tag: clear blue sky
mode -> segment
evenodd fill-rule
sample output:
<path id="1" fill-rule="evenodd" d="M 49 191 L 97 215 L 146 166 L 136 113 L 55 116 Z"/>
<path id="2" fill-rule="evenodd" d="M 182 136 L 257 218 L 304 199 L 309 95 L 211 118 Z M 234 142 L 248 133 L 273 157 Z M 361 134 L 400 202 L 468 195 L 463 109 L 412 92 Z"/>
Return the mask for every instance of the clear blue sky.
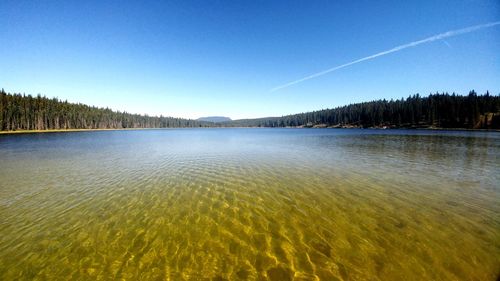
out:
<path id="1" fill-rule="evenodd" d="M 445 91 L 466 94 L 471 88 L 481 93 L 488 90 L 496 94 L 500 92 L 500 25 L 407 49 L 348 67 L 274 92 L 270 89 L 308 75 L 407 43 L 447 31 L 500 20 L 500 0 L 402 1 L 109 1 L 41 1 L 1 0 L 0 5 L 0 86 L 8 92 L 36 94 L 136 113 L 194 118 L 211 115 L 221 115 L 237 118 L 276 116 L 333 107 L 350 103 L 383 98 L 400 98 L 416 93 L 426 95 L 430 92 Z"/>

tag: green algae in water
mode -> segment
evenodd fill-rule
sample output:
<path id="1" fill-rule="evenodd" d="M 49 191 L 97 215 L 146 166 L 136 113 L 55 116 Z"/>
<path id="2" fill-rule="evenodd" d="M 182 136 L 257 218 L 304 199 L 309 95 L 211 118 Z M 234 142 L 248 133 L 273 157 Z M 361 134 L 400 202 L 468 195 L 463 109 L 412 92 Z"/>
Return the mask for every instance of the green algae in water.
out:
<path id="1" fill-rule="evenodd" d="M 0 280 L 114 279 L 141 280 L 476 280 L 494 280 L 499 273 L 500 255 L 500 222 L 499 159 L 500 137 L 497 133 L 391 131 L 259 129 L 197 129 L 112 132 L 92 132 L 44 135 L 0 136 Z"/>

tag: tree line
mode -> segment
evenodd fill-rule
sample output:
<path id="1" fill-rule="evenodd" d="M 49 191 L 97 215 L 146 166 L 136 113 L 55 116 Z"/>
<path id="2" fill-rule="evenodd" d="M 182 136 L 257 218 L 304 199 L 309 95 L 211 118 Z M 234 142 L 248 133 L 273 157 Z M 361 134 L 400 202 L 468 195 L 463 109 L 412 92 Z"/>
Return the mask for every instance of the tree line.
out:
<path id="1" fill-rule="evenodd" d="M 360 127 L 364 128 L 375 127 L 400 128 L 457 128 L 480 129 L 500 129 L 500 95 L 490 95 L 489 91 L 482 95 L 478 95 L 475 91 L 471 91 L 465 96 L 455 94 L 441 93 L 431 94 L 426 97 L 422 97 L 418 94 L 409 97 L 396 100 L 381 100 L 352 104 L 335 108 L 278 117 L 238 120 L 225 124 L 229 126 L 256 127 L 295 127 L 299 126 L 310 127 Z"/>
<path id="2" fill-rule="evenodd" d="M 29 130 L 72 129 L 110 129 L 133 128 L 168 128 L 191 127 L 358 127 L 419 128 L 427 127 L 446 128 L 500 129 L 500 95 L 490 95 L 489 91 L 483 95 L 479 95 L 473 90 L 466 96 L 444 93 L 438 93 L 423 97 L 417 94 L 404 99 L 392 100 L 381 100 L 352 104 L 335 108 L 278 117 L 239 120 L 217 123 L 178 118 L 149 116 L 116 111 L 106 108 L 100 108 L 77 103 L 71 103 L 54 98 L 51 99 L 40 95 L 34 97 L 30 95 L 6 93 L 2 88 L 0 92 L 0 131 Z"/>
<path id="3" fill-rule="evenodd" d="M 30 95 L 12 94 L 8 94 L 2 89 L 0 93 L 0 130 L 5 131 L 27 130 L 76 129 L 111 129 L 134 128 L 168 128 L 191 127 L 209 127 L 215 125 L 210 122 L 203 122 L 187 119 L 168 117 L 155 117 L 124 112 L 114 111 L 108 108 L 100 108 L 77 103 L 71 103 L 54 98 L 51 99 L 40 95 L 34 97 Z"/>

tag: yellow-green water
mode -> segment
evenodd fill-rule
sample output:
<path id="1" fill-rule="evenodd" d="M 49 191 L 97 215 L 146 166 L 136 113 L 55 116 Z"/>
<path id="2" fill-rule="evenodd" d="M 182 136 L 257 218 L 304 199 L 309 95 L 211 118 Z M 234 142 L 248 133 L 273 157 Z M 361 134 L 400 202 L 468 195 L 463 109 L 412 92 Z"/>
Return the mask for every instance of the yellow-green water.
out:
<path id="1" fill-rule="evenodd" d="M 183 129 L 170 130 L 67 133 L 44 135 L 0 136 L 0 280 L 370 280 L 496 280 L 500 272 L 500 133 L 294 129 Z"/>

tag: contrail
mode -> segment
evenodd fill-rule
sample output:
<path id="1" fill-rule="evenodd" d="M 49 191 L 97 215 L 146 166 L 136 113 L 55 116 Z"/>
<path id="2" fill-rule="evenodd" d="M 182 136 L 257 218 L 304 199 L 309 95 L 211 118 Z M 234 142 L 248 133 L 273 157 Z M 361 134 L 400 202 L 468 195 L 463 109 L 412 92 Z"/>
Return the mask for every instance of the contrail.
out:
<path id="1" fill-rule="evenodd" d="M 442 40 L 444 44 L 448 46 L 450 48 L 452 48 L 450 44 L 450 43 L 443 39 L 444 40 Z"/>
<path id="2" fill-rule="evenodd" d="M 417 46 L 422 44 L 431 42 L 472 32 L 482 29 L 495 26 L 500 25 L 500 21 L 494 22 L 478 25 L 456 30 L 454 30 L 439 34 L 420 40 L 409 43 L 395 47 L 391 49 L 384 51 L 359 59 L 337 66 L 328 69 L 305 77 L 282 85 L 276 87 L 271 89 L 270 92 L 273 92 L 299 83 L 307 80 L 312 79 L 343 68 L 365 61 L 369 60 L 392 53 L 397 52 L 409 48 Z"/>

